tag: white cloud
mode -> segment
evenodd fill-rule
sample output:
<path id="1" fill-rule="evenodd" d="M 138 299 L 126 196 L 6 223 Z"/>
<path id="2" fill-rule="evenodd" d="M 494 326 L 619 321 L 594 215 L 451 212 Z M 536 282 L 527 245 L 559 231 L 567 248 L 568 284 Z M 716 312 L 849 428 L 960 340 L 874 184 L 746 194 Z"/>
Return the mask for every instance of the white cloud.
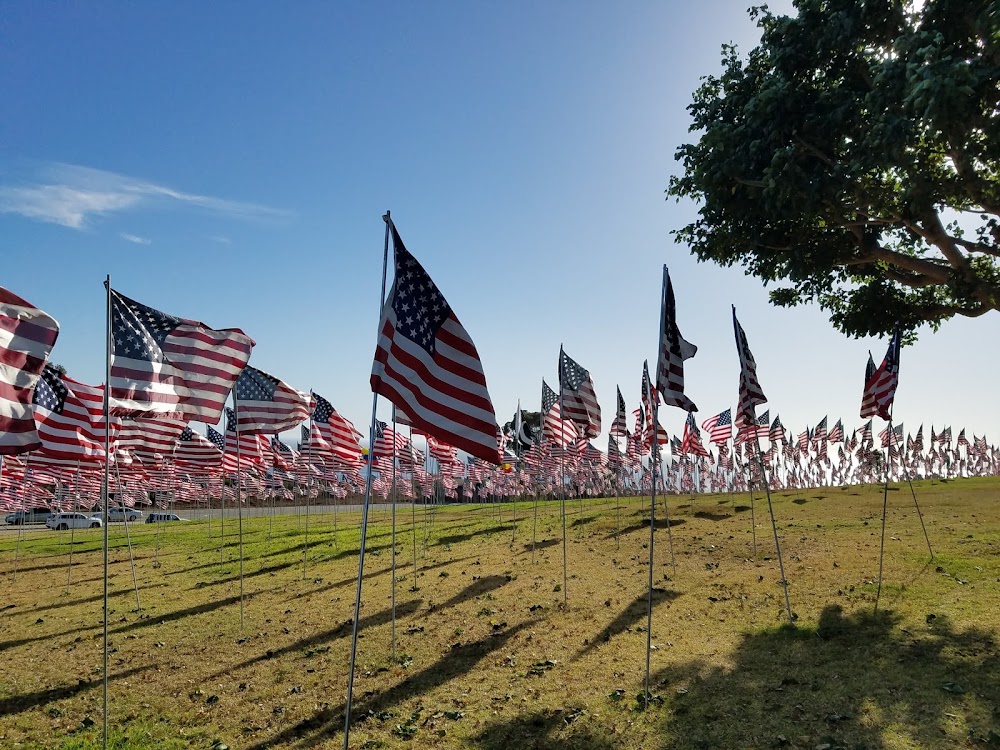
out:
<path id="1" fill-rule="evenodd" d="M 232 240 L 229 237 L 221 235 L 215 235 L 207 238 L 211 241 L 220 244 L 228 245 L 232 244 Z"/>
<path id="2" fill-rule="evenodd" d="M 150 239 L 133 234 L 123 232 L 119 233 L 120 238 L 134 244 L 145 245 L 150 245 L 151 241 Z"/>
<path id="3" fill-rule="evenodd" d="M 178 205 L 198 208 L 216 214 L 242 219 L 275 219 L 289 216 L 288 212 L 257 204 L 180 191 L 163 185 L 111 172 L 68 164 L 55 163 L 43 166 L 30 184 L 0 185 L 0 213 L 12 213 L 31 219 L 78 229 L 85 228 L 90 219 L 142 207 Z"/>

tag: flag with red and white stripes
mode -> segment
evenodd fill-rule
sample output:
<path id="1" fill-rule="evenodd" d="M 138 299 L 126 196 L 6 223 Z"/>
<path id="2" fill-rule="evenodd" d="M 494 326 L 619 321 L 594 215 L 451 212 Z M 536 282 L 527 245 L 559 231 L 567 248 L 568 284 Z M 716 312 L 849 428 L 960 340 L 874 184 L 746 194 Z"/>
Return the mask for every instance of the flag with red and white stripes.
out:
<path id="1" fill-rule="evenodd" d="M 738 425 L 744 421 L 747 425 L 755 421 L 755 407 L 767 402 L 767 398 L 763 393 L 757 377 L 755 360 L 749 348 L 745 333 L 736 316 L 734 305 L 732 313 L 736 343 L 740 364 L 740 373 L 738 397 L 737 420 Z M 741 420 L 742 416 L 746 416 L 746 420 Z"/>
<path id="2" fill-rule="evenodd" d="M 70 462 L 103 462 L 105 458 L 104 444 L 105 436 L 105 422 L 103 414 L 104 387 L 86 385 L 63 375 L 50 365 L 46 365 L 36 385 L 33 398 L 35 420 L 42 447 L 33 457 Z M 120 421 L 114 418 L 111 423 L 110 437 L 112 442 L 117 440 Z"/>
<path id="3" fill-rule="evenodd" d="M 287 431 L 308 419 L 311 411 L 311 400 L 309 394 L 295 389 L 270 374 L 249 365 L 239 374 L 234 387 L 234 399 L 239 433 L 271 434 Z"/>
<path id="4" fill-rule="evenodd" d="M 899 326 L 897 325 L 882 364 L 867 378 L 864 390 L 860 414 L 862 418 L 874 416 L 878 416 L 887 421 L 890 417 L 890 412 L 898 382 L 901 343 Z"/>
<path id="5" fill-rule="evenodd" d="M 732 434 L 732 425 L 731 408 L 726 410 L 704 421 L 700 427 L 709 433 L 708 436 L 709 441 L 713 443 L 724 443 L 729 440 Z"/>
<path id="6" fill-rule="evenodd" d="M 174 459 L 178 465 L 206 470 L 219 469 L 223 458 L 223 453 L 214 442 L 196 432 L 188 425 L 182 430 L 177 439 L 174 454 Z"/>
<path id="7" fill-rule="evenodd" d="M 384 305 L 379 325 L 377 346 L 370 379 L 372 390 L 385 397 L 408 416 L 413 427 L 492 464 L 499 462 L 496 418 L 478 353 L 472 339 L 442 294 L 423 268 L 407 250 L 391 220 L 386 216 L 393 241 L 395 270 L 393 286 Z"/>
<path id="8" fill-rule="evenodd" d="M 32 393 L 59 334 L 59 324 L 51 316 L 0 286 L 0 455 L 13 455 L 41 448 L 32 407 Z"/>
<path id="9" fill-rule="evenodd" d="M 561 415 L 562 419 L 574 423 L 585 438 L 593 438 L 601 433 L 601 413 L 593 382 L 588 371 L 582 367 L 566 354 L 560 346 L 559 365 Z"/>
<path id="10" fill-rule="evenodd" d="M 625 403 L 619 387 L 616 386 L 617 396 L 617 409 L 615 418 L 610 428 L 610 435 L 614 437 L 625 437 L 627 433 L 627 425 L 626 421 L 627 417 Z"/>
<path id="11" fill-rule="evenodd" d="M 329 458 L 349 466 L 357 466 L 360 462 L 362 449 L 359 441 L 362 435 L 351 422 L 339 414 L 329 401 L 318 394 L 313 393 L 312 429 L 309 435 L 309 445 L 310 455 L 315 454 L 324 458 Z"/>
<path id="12" fill-rule="evenodd" d="M 143 417 L 134 419 L 123 418 L 115 447 L 127 450 L 145 464 L 155 464 L 171 457 L 178 437 L 185 427 L 185 422 L 171 417 Z"/>
<path id="13" fill-rule="evenodd" d="M 656 388 L 664 404 L 675 406 L 690 412 L 697 411 L 697 407 L 684 393 L 684 377 L 683 362 L 695 356 L 697 347 L 684 339 L 679 330 L 676 321 L 676 304 L 671 280 L 666 265 L 663 269 L 663 286 L 661 302 L 661 327 L 656 379 Z"/>
<path id="14" fill-rule="evenodd" d="M 110 407 L 113 414 L 134 416 L 172 414 L 180 418 L 214 423 L 219 420 L 227 398 L 238 376 L 248 361 L 254 342 L 238 329 L 214 330 L 199 322 L 187 320 L 158 311 L 111 290 L 111 354 Z"/>

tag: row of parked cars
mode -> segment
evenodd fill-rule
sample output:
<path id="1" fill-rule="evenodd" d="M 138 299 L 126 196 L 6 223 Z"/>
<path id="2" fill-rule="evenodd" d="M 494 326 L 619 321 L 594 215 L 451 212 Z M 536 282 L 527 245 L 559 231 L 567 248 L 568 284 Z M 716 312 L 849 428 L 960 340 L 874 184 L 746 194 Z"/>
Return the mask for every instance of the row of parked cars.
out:
<path id="1" fill-rule="evenodd" d="M 5 516 L 5 523 L 9 525 L 45 524 L 49 529 L 64 530 L 82 528 L 101 528 L 103 512 L 99 508 L 92 513 L 78 512 L 54 512 L 47 508 L 32 508 L 11 513 Z M 110 522 L 140 522 L 144 516 L 143 511 L 132 508 L 113 507 L 108 509 L 108 518 Z M 172 513 L 154 512 L 145 516 L 145 523 L 157 523 L 189 520 Z"/>

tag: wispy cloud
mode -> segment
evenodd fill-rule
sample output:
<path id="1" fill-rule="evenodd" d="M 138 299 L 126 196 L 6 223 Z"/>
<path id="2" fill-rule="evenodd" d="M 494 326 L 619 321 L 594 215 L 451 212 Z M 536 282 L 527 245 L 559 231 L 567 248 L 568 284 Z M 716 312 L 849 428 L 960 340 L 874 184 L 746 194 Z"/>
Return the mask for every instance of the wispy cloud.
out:
<path id="1" fill-rule="evenodd" d="M 232 244 L 232 240 L 229 237 L 221 235 L 215 235 L 207 238 L 211 241 L 220 244 L 228 245 Z"/>
<path id="2" fill-rule="evenodd" d="M 164 185 L 111 172 L 69 164 L 45 164 L 32 179 L 18 184 L 0 184 L 0 213 L 16 214 L 34 220 L 57 224 L 81 230 L 94 218 L 143 207 L 171 205 L 192 207 L 220 215 L 241 219 L 275 219 L 289 217 L 289 212 L 258 204 L 181 191 Z"/>
<path id="3" fill-rule="evenodd" d="M 143 245 L 151 245 L 151 240 L 147 238 L 133 234 L 122 232 L 118 234 L 120 238 L 134 244 Z"/>

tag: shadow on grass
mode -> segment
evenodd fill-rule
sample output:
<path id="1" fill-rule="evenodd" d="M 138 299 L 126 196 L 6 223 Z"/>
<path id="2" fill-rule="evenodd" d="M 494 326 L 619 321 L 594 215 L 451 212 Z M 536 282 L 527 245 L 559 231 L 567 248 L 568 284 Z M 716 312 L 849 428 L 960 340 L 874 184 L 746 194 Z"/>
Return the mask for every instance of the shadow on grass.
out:
<path id="1" fill-rule="evenodd" d="M 601 645 L 608 642 L 614 637 L 623 633 L 641 621 L 644 627 L 647 613 L 648 599 L 648 592 L 643 592 L 632 601 L 620 614 L 599 633 L 590 640 L 587 645 L 574 656 L 574 660 L 581 658 Z M 661 604 L 672 601 L 681 595 L 677 591 L 654 588 L 652 602 L 654 609 Z"/>
<path id="2" fill-rule="evenodd" d="M 708 511 L 698 511 L 693 514 L 695 518 L 717 522 L 727 520 L 732 518 L 732 514 L 726 513 L 716 513 Z"/>
<path id="3" fill-rule="evenodd" d="M 101 687 L 103 683 L 103 678 L 97 678 L 90 680 L 79 680 L 76 684 L 63 686 L 19 695 L 15 695 L 0 699 L 0 716 L 6 716 L 23 712 L 30 709 L 48 704 L 54 701 L 71 698 L 82 692 Z M 115 674 L 109 675 L 109 682 L 127 678 L 152 670 L 158 669 L 158 664 L 146 664 Z"/>
<path id="4" fill-rule="evenodd" d="M 539 711 L 490 725 L 472 739 L 474 746 L 486 750 L 569 750 L 612 750 L 620 746 L 620 742 L 602 726 L 586 726 L 584 722 L 579 722 L 573 713 L 561 710 Z"/>
<path id="5" fill-rule="evenodd" d="M 424 694 L 473 671 L 490 654 L 505 647 L 514 636 L 538 623 L 532 620 L 473 642 L 454 646 L 437 661 L 383 692 L 370 695 L 352 704 L 352 726 L 361 723 L 371 714 L 389 709 L 410 698 Z M 249 746 L 246 750 L 262 750 L 297 742 L 302 747 L 334 747 L 330 740 L 342 732 L 345 721 L 345 705 L 324 708 L 270 738 Z"/>
<path id="6" fill-rule="evenodd" d="M 465 533 L 448 535 L 439 537 L 435 540 L 438 545 L 449 545 L 473 539 L 480 536 L 489 535 L 502 532 L 511 532 L 511 527 L 500 523 L 499 525 Z"/>
<path id="7" fill-rule="evenodd" d="M 510 580 L 505 576 L 486 576 L 471 583 L 459 592 L 446 601 L 441 604 L 432 606 L 430 611 L 435 611 L 449 608 L 482 595 L 496 591 Z"/>
<path id="8" fill-rule="evenodd" d="M 537 551 L 558 545 L 562 541 L 559 539 L 550 539 L 539 541 L 533 545 L 530 543 L 523 544 L 523 548 L 525 552 L 531 552 L 533 548 Z"/>
<path id="9" fill-rule="evenodd" d="M 731 668 L 709 666 L 697 660 L 665 669 L 656 675 L 657 689 L 663 689 L 669 704 L 663 729 L 663 748 L 758 747 L 788 745 L 788 738 L 810 737 L 809 745 L 876 750 L 887 747 L 886 738 L 904 736 L 908 745 L 922 748 L 994 743 L 1000 702 L 1000 686 L 996 679 L 1000 656 L 993 634 L 976 628 L 958 630 L 940 616 L 924 627 L 901 629 L 898 617 L 888 612 L 859 612 L 846 617 L 837 605 L 824 608 L 816 628 L 779 628 L 746 636 L 733 652 Z"/>
<path id="10" fill-rule="evenodd" d="M 225 668 L 205 678 L 213 680 L 254 665 L 290 653 L 326 644 L 339 639 L 349 637 L 352 633 L 353 620 L 348 619 L 334 628 L 310 635 L 281 648 L 269 650 L 262 654 Z M 359 620 L 359 632 L 390 622 L 392 615 L 391 607 Z M 419 610 L 423 600 L 417 599 L 396 606 L 397 623 L 400 618 L 410 616 Z"/>
<path id="11" fill-rule="evenodd" d="M 668 521 L 662 517 L 658 517 L 655 522 L 655 528 L 660 529 L 666 529 L 668 526 L 672 528 L 685 524 L 687 520 L 680 518 L 672 518 Z M 625 534 L 644 529 L 648 529 L 650 524 L 648 517 L 641 521 L 622 528 L 620 533 Z M 603 538 L 607 539 L 613 539 L 619 533 L 614 531 Z"/>

